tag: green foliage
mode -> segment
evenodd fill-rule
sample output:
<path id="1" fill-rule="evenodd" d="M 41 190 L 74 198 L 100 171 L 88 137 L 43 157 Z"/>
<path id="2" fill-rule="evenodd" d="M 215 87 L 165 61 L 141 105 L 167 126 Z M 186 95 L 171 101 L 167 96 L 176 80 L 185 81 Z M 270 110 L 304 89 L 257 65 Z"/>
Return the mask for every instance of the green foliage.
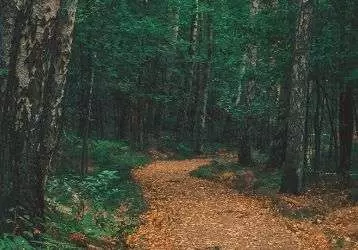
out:
<path id="1" fill-rule="evenodd" d="M 1 239 L 0 237 L 0 249 L 13 249 L 30 250 L 35 249 L 30 244 L 25 238 L 19 236 L 7 235 L 3 235 Z"/>
<path id="2" fill-rule="evenodd" d="M 128 144 L 124 142 L 116 141 L 101 140 L 93 141 L 92 150 L 92 156 L 94 161 L 97 166 L 115 167 L 124 168 L 139 166 L 148 163 L 149 159 L 145 155 L 134 152 L 130 150 Z"/>
<path id="3" fill-rule="evenodd" d="M 194 156 L 195 154 L 194 150 L 191 143 L 187 141 L 178 141 L 172 138 L 172 136 L 167 136 L 167 135 L 160 138 L 160 140 L 159 149 L 165 151 L 170 151 L 175 153 L 175 157 L 179 159 L 186 159 Z"/>
<path id="4" fill-rule="evenodd" d="M 258 193 L 271 194 L 276 192 L 279 190 L 282 176 L 281 172 L 277 170 L 273 171 L 274 172 L 258 171 L 256 172 L 256 176 L 258 180 L 256 185 L 258 186 L 257 191 Z"/>
<path id="5" fill-rule="evenodd" d="M 198 178 L 209 179 L 214 179 L 216 178 L 222 173 L 230 171 L 235 171 L 233 172 L 239 171 L 243 169 L 240 165 L 232 163 L 227 163 L 223 162 L 220 160 L 214 160 L 211 164 L 204 166 L 198 168 L 190 173 L 193 176 Z"/>
<path id="6" fill-rule="evenodd" d="M 4 68 L 0 68 L 0 77 L 6 77 L 8 74 L 8 70 Z"/>
<path id="7" fill-rule="evenodd" d="M 176 150 L 179 155 L 180 156 L 184 158 L 186 158 L 190 157 L 194 155 L 194 151 L 190 144 L 185 143 L 181 142 L 182 143 L 178 143 L 176 147 Z"/>
<path id="8" fill-rule="evenodd" d="M 106 236 L 117 238 L 124 234 L 132 232 L 139 222 L 139 214 L 146 208 L 139 188 L 131 178 L 130 173 L 133 168 L 149 162 L 147 157 L 131 150 L 129 146 L 124 142 L 118 141 L 93 140 L 91 145 L 90 156 L 95 161 L 95 172 L 85 177 L 72 173 L 64 173 L 50 177 L 47 186 L 47 200 L 49 208 L 49 222 L 47 226 L 50 236 L 57 235 L 57 238 L 50 240 L 67 241 L 70 233 L 80 232 L 87 236 L 90 241 L 97 242 L 103 237 Z M 117 212 L 120 207 L 126 208 L 121 213 Z M 78 142 L 78 140 L 73 139 L 72 142 Z M 71 155 L 72 157 L 77 155 L 76 153 Z"/>
<path id="9" fill-rule="evenodd" d="M 244 169 L 239 165 L 235 163 L 227 163 L 223 161 L 219 160 L 215 160 L 209 165 L 200 167 L 190 173 L 194 177 L 212 180 L 219 179 L 221 174 L 228 172 L 238 173 Z M 272 194 L 276 193 L 279 189 L 281 180 L 281 175 L 280 171 L 268 172 L 262 169 L 258 168 L 250 168 L 254 173 L 258 181 L 255 184 L 255 192 L 263 194 Z"/>
<path id="10" fill-rule="evenodd" d="M 197 169 L 191 172 L 190 174 L 195 177 L 205 179 L 214 179 L 215 175 L 214 168 L 211 166 L 202 166 Z"/>

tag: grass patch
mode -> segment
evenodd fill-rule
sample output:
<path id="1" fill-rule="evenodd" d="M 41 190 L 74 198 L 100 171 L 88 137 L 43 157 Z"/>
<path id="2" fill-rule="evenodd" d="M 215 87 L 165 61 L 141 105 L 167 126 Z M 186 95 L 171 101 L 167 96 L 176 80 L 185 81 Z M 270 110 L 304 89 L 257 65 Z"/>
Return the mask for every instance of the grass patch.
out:
<path id="1" fill-rule="evenodd" d="M 214 171 L 215 171 L 213 167 L 209 165 L 205 165 L 207 166 L 202 166 L 195 170 L 190 173 L 191 176 L 198 178 L 206 179 L 210 179 L 210 180 L 214 179 L 215 175 Z"/>
<path id="2" fill-rule="evenodd" d="M 239 171 L 244 169 L 237 164 L 233 163 L 225 163 L 215 160 L 213 162 L 208 165 L 202 166 L 192 171 L 191 171 L 190 175 L 194 177 L 205 179 L 211 179 L 209 180 L 217 179 L 222 173 L 229 172 L 234 172 Z"/>

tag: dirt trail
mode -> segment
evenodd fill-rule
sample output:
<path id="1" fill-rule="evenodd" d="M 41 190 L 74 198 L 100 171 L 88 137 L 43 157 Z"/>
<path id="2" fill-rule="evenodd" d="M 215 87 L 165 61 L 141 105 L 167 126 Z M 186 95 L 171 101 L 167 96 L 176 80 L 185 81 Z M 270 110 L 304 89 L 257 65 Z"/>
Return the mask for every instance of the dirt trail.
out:
<path id="1" fill-rule="evenodd" d="M 300 224 L 294 225 L 287 219 L 274 213 L 258 199 L 240 194 L 231 189 L 216 183 L 189 176 L 190 171 L 208 163 L 207 158 L 181 161 L 160 161 L 138 170 L 133 174 L 143 189 L 145 198 L 149 205 L 149 210 L 142 216 L 143 224 L 136 232 L 128 238 L 127 242 L 130 247 L 136 249 L 257 249 L 329 249 L 328 243 L 324 235 L 316 227 L 309 225 L 300 226 Z"/>

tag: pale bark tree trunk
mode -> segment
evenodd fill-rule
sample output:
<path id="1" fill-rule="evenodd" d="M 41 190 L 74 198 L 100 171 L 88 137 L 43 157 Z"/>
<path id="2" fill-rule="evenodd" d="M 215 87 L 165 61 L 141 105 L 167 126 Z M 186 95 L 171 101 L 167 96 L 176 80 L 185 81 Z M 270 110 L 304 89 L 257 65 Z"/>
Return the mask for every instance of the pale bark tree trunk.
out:
<path id="1" fill-rule="evenodd" d="M 283 167 L 283 174 L 280 192 L 298 194 L 303 191 L 302 179 L 303 179 L 304 151 L 305 116 L 306 94 L 308 70 L 308 63 L 310 30 L 313 8 L 311 0 L 299 0 L 299 9 L 296 27 L 296 32 L 293 59 L 293 63 L 290 87 L 290 99 L 288 123 L 288 137 L 285 161 Z"/>
<path id="2" fill-rule="evenodd" d="M 1 120 L 0 129 L 1 143 L 0 152 L 0 168 L 6 170 L 6 176 L 1 184 L 0 214 L 4 215 L 9 207 L 23 207 L 32 218 L 37 217 L 43 218 L 45 205 L 44 196 L 46 177 L 56 150 L 59 134 L 59 121 L 61 117 L 61 105 L 68 64 L 70 55 L 76 7 L 76 0 L 64 1 L 35 0 L 31 1 L 0 0 L 3 19 L 1 21 L 4 31 L 2 41 L 4 51 L 6 68 L 8 72 L 6 79 L 1 79 L 1 92 L 2 99 L 0 111 Z"/>
<path id="3" fill-rule="evenodd" d="M 187 134 L 190 129 L 190 121 L 189 117 L 191 113 L 191 111 L 193 100 L 193 95 L 192 97 L 195 74 L 195 71 L 197 63 L 195 61 L 195 57 L 197 52 L 197 48 L 199 32 L 199 0 L 195 0 L 194 13 L 191 26 L 190 38 L 189 57 L 190 61 L 187 82 L 187 88 L 188 90 L 187 95 L 184 101 L 183 113 L 181 129 L 181 134 L 183 135 Z"/>
<path id="4" fill-rule="evenodd" d="M 197 126 L 196 136 L 195 141 L 196 139 L 196 144 L 195 148 L 197 152 L 202 153 L 204 152 L 204 141 L 206 137 L 207 125 L 207 120 L 208 112 L 207 114 L 208 104 L 208 97 L 211 78 L 211 68 L 213 52 L 213 41 L 214 37 L 213 30 L 213 24 L 212 13 L 206 13 L 206 24 L 207 22 L 206 33 L 204 39 L 206 39 L 207 45 L 207 57 L 206 62 L 201 64 L 199 75 L 198 88 L 198 94 L 197 98 L 198 100 L 197 123 L 196 128 Z M 208 5 L 212 7 L 212 1 L 208 0 Z"/>

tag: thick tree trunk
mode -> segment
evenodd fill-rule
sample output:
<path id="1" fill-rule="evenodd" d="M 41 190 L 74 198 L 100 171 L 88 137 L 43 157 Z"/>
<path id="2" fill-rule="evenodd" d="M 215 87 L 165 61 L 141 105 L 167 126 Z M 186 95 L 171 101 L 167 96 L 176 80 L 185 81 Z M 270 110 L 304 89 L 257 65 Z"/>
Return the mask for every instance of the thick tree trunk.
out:
<path id="1" fill-rule="evenodd" d="M 280 191 L 286 193 L 298 194 L 303 191 L 303 177 L 304 155 L 304 144 L 305 122 L 306 89 L 307 85 L 308 63 L 310 28 L 313 8 L 311 0 L 300 0 L 300 9 L 298 14 L 298 18 L 296 26 L 296 32 L 291 79 L 290 88 L 290 99 L 288 123 L 288 139 L 287 143 L 286 156 L 283 169 L 283 174 Z"/>
<path id="2" fill-rule="evenodd" d="M 61 104 L 71 48 L 76 6 L 76 0 L 70 1 L 52 1 L 46 0 L 28 1 L 0 0 L 3 19 L 1 21 L 4 31 L 2 41 L 8 73 L 6 79 L 1 79 L 2 101 L 0 111 L 1 120 L 0 129 L 1 142 L 0 153 L 0 168 L 5 170 L 6 176 L 1 184 L 0 212 L 4 220 L 6 217 L 6 211 L 11 207 L 22 207 L 32 218 L 36 217 L 43 218 L 45 205 L 44 194 L 47 173 L 55 153 L 59 135 L 59 121 L 61 117 Z M 5 223 L 0 222 L 5 228 Z"/>

